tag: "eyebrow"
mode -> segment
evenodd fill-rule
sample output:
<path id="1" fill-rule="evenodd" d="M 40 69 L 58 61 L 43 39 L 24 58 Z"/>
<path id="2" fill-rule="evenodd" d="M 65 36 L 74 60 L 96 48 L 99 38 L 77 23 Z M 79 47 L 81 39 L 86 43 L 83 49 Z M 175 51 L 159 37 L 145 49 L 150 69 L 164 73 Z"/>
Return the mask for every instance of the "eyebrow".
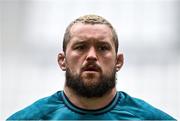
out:
<path id="1" fill-rule="evenodd" d="M 102 41 L 98 41 L 97 44 L 105 44 L 112 45 L 108 42 Z"/>
<path id="2" fill-rule="evenodd" d="M 80 40 L 78 40 L 74 42 L 73 45 L 81 44 L 85 44 L 89 42 L 81 40 Z"/>
<path id="3" fill-rule="evenodd" d="M 100 40 L 96 40 L 98 41 L 94 43 L 100 44 L 98 43 L 103 44 L 110 44 L 110 42 Z M 79 39 L 74 42 L 75 43 L 88 43 L 90 41 L 82 40 Z"/>
<path id="4" fill-rule="evenodd" d="M 92 39 L 90 40 L 95 40 L 95 44 L 99 45 L 103 44 L 101 45 L 110 45 L 108 46 L 113 47 L 113 43 L 112 43 L 108 41 L 102 40 Z M 76 38 L 76 39 L 73 43 L 73 45 L 83 44 L 87 44 L 91 42 L 87 41 L 90 39 L 83 38 L 85 39 Z"/>

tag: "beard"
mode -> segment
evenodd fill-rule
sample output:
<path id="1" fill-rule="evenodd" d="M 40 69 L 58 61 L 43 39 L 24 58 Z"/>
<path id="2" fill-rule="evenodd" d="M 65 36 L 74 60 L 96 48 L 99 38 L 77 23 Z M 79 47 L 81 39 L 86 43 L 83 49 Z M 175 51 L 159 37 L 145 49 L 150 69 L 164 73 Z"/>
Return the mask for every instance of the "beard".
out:
<path id="1" fill-rule="evenodd" d="M 66 73 L 66 80 L 65 85 L 70 88 L 79 96 L 89 98 L 97 97 L 101 97 L 109 91 L 115 87 L 116 83 L 116 72 L 114 68 L 110 76 L 105 75 L 101 74 L 99 78 L 100 79 L 96 81 L 98 82 L 94 84 L 86 84 L 84 80 L 81 78 L 80 73 L 78 76 L 77 74 L 75 75 L 71 72 L 69 68 L 67 68 Z"/>

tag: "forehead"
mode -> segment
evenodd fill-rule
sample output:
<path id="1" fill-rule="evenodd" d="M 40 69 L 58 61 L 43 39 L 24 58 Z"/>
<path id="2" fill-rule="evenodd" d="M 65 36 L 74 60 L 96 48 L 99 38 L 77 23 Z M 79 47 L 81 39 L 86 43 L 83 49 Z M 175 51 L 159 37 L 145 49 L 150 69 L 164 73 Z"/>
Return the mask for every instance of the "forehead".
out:
<path id="1" fill-rule="evenodd" d="M 112 32 L 110 27 L 106 25 L 102 24 L 89 24 L 77 23 L 73 25 L 70 30 L 71 36 L 71 38 L 76 38 L 89 39 L 100 40 L 107 39 L 112 40 Z"/>

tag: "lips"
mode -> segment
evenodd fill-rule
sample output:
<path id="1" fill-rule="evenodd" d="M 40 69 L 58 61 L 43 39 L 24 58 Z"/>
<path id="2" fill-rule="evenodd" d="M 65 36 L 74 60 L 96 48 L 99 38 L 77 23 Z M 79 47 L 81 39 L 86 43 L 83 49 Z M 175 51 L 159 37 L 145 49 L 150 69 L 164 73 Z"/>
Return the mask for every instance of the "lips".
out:
<path id="1" fill-rule="evenodd" d="M 97 68 L 89 67 L 90 68 L 85 68 L 84 71 L 98 71 L 98 69 Z"/>
<path id="2" fill-rule="evenodd" d="M 98 66 L 94 65 L 89 65 L 87 66 L 82 69 L 82 71 L 86 71 L 99 72 L 100 70 L 100 68 Z"/>

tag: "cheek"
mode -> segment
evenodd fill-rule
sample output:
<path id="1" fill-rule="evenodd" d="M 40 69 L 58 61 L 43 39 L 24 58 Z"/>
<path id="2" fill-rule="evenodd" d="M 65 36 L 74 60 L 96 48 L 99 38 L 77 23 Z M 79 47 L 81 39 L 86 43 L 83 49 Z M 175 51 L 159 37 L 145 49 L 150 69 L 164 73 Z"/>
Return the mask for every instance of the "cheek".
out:
<path id="1" fill-rule="evenodd" d="M 104 58 L 106 61 L 104 62 L 111 64 L 115 64 L 116 55 L 112 53 L 107 53 L 104 57 Z"/>
<path id="2" fill-rule="evenodd" d="M 115 66 L 115 61 L 116 63 L 115 59 L 116 59 L 114 55 L 110 54 L 108 54 L 105 56 L 104 57 L 102 60 L 103 67 L 105 71 L 105 73 L 113 72 L 111 71 L 113 70 Z"/>
<path id="3" fill-rule="evenodd" d="M 78 54 L 71 52 L 73 53 L 69 53 L 66 55 L 68 55 L 66 59 L 66 64 L 68 65 L 66 65 L 71 71 L 75 73 L 79 73 L 82 63 L 82 57 Z"/>

